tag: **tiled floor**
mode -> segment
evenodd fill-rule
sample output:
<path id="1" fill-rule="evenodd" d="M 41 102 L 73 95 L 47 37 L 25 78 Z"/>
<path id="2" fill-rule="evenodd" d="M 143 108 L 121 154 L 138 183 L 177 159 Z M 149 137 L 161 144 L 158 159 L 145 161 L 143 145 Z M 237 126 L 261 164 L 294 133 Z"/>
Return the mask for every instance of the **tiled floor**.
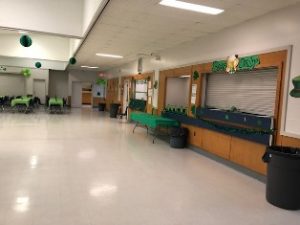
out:
<path id="1" fill-rule="evenodd" d="M 144 129 L 139 128 L 132 134 L 132 125 L 111 119 L 89 109 L 75 110 L 69 115 L 27 114 L 0 114 L 0 225 L 168 225 L 220 225 L 283 225 L 300 225 L 300 212 L 282 210 L 268 204 L 264 198 L 265 184 L 186 149 L 182 150 L 171 149 L 167 144 L 159 140 L 153 146 L 151 137 L 147 137 Z"/>

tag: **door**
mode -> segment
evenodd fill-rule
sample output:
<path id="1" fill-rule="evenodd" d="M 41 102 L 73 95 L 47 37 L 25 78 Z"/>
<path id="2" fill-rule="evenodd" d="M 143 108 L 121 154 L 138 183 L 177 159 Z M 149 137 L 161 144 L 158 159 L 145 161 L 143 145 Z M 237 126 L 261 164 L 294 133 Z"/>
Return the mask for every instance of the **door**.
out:
<path id="1" fill-rule="evenodd" d="M 80 108 L 82 105 L 82 83 L 78 82 L 73 82 L 72 85 L 72 93 L 71 102 L 71 106 L 75 108 Z"/>
<path id="2" fill-rule="evenodd" d="M 41 104 L 45 104 L 46 96 L 46 81 L 41 79 L 34 79 L 33 84 L 33 94 L 34 96 L 39 98 L 41 102 Z"/>

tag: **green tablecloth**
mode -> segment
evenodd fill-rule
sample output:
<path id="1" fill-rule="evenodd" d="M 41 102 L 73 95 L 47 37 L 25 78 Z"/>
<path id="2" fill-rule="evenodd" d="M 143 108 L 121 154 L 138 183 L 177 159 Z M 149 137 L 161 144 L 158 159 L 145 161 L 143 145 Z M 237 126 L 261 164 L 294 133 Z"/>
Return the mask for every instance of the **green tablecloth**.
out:
<path id="1" fill-rule="evenodd" d="M 63 99 L 59 98 L 50 98 L 49 101 L 49 107 L 52 106 L 58 106 L 63 107 Z"/>
<path id="2" fill-rule="evenodd" d="M 163 127 L 177 127 L 179 126 L 179 122 L 175 120 L 167 118 L 165 118 L 161 116 L 153 115 L 145 113 L 139 112 L 133 112 L 130 114 L 130 118 L 134 121 L 137 122 L 142 125 L 146 126 L 153 129 L 157 128 L 158 126 Z"/>
<path id="3" fill-rule="evenodd" d="M 12 100 L 11 102 L 11 106 L 13 107 L 17 105 L 27 105 L 25 106 L 29 107 L 29 103 L 32 98 L 30 97 L 20 97 L 22 98 L 17 98 Z"/>

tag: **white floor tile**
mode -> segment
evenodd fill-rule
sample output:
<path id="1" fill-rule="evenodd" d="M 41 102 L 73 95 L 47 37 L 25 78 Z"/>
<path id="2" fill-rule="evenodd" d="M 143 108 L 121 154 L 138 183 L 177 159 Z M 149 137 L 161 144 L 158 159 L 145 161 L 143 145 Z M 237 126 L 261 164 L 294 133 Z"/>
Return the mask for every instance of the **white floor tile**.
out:
<path id="1" fill-rule="evenodd" d="M 265 202 L 265 184 L 186 149 L 182 150 L 171 149 L 165 142 L 158 140 L 153 145 L 151 136 L 147 136 L 145 129 L 139 128 L 132 134 L 133 125 L 109 117 L 85 107 L 81 110 L 74 110 L 68 115 L 50 115 L 43 113 L 27 114 L 29 115 L 0 113 L 0 135 L 1 139 L 0 158 L 0 225 L 157 225 L 204 225 L 224 224 L 255 225 L 259 224 L 270 225 L 298 225 L 300 220 L 300 212 L 286 211 L 275 207 Z"/>

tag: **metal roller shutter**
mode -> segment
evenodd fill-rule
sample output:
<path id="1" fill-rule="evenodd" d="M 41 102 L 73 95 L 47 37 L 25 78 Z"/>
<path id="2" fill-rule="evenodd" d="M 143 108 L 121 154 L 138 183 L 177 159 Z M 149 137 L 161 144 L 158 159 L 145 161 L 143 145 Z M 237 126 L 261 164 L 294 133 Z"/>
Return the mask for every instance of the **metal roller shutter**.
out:
<path id="1" fill-rule="evenodd" d="M 238 72 L 232 75 L 226 74 L 210 74 L 206 76 L 206 95 L 205 102 L 207 107 L 223 109 L 229 110 L 233 106 L 243 112 L 269 116 L 274 116 L 275 102 L 276 97 L 277 77 L 278 69 L 265 69 L 263 70 L 259 70 L 243 72 Z"/>

